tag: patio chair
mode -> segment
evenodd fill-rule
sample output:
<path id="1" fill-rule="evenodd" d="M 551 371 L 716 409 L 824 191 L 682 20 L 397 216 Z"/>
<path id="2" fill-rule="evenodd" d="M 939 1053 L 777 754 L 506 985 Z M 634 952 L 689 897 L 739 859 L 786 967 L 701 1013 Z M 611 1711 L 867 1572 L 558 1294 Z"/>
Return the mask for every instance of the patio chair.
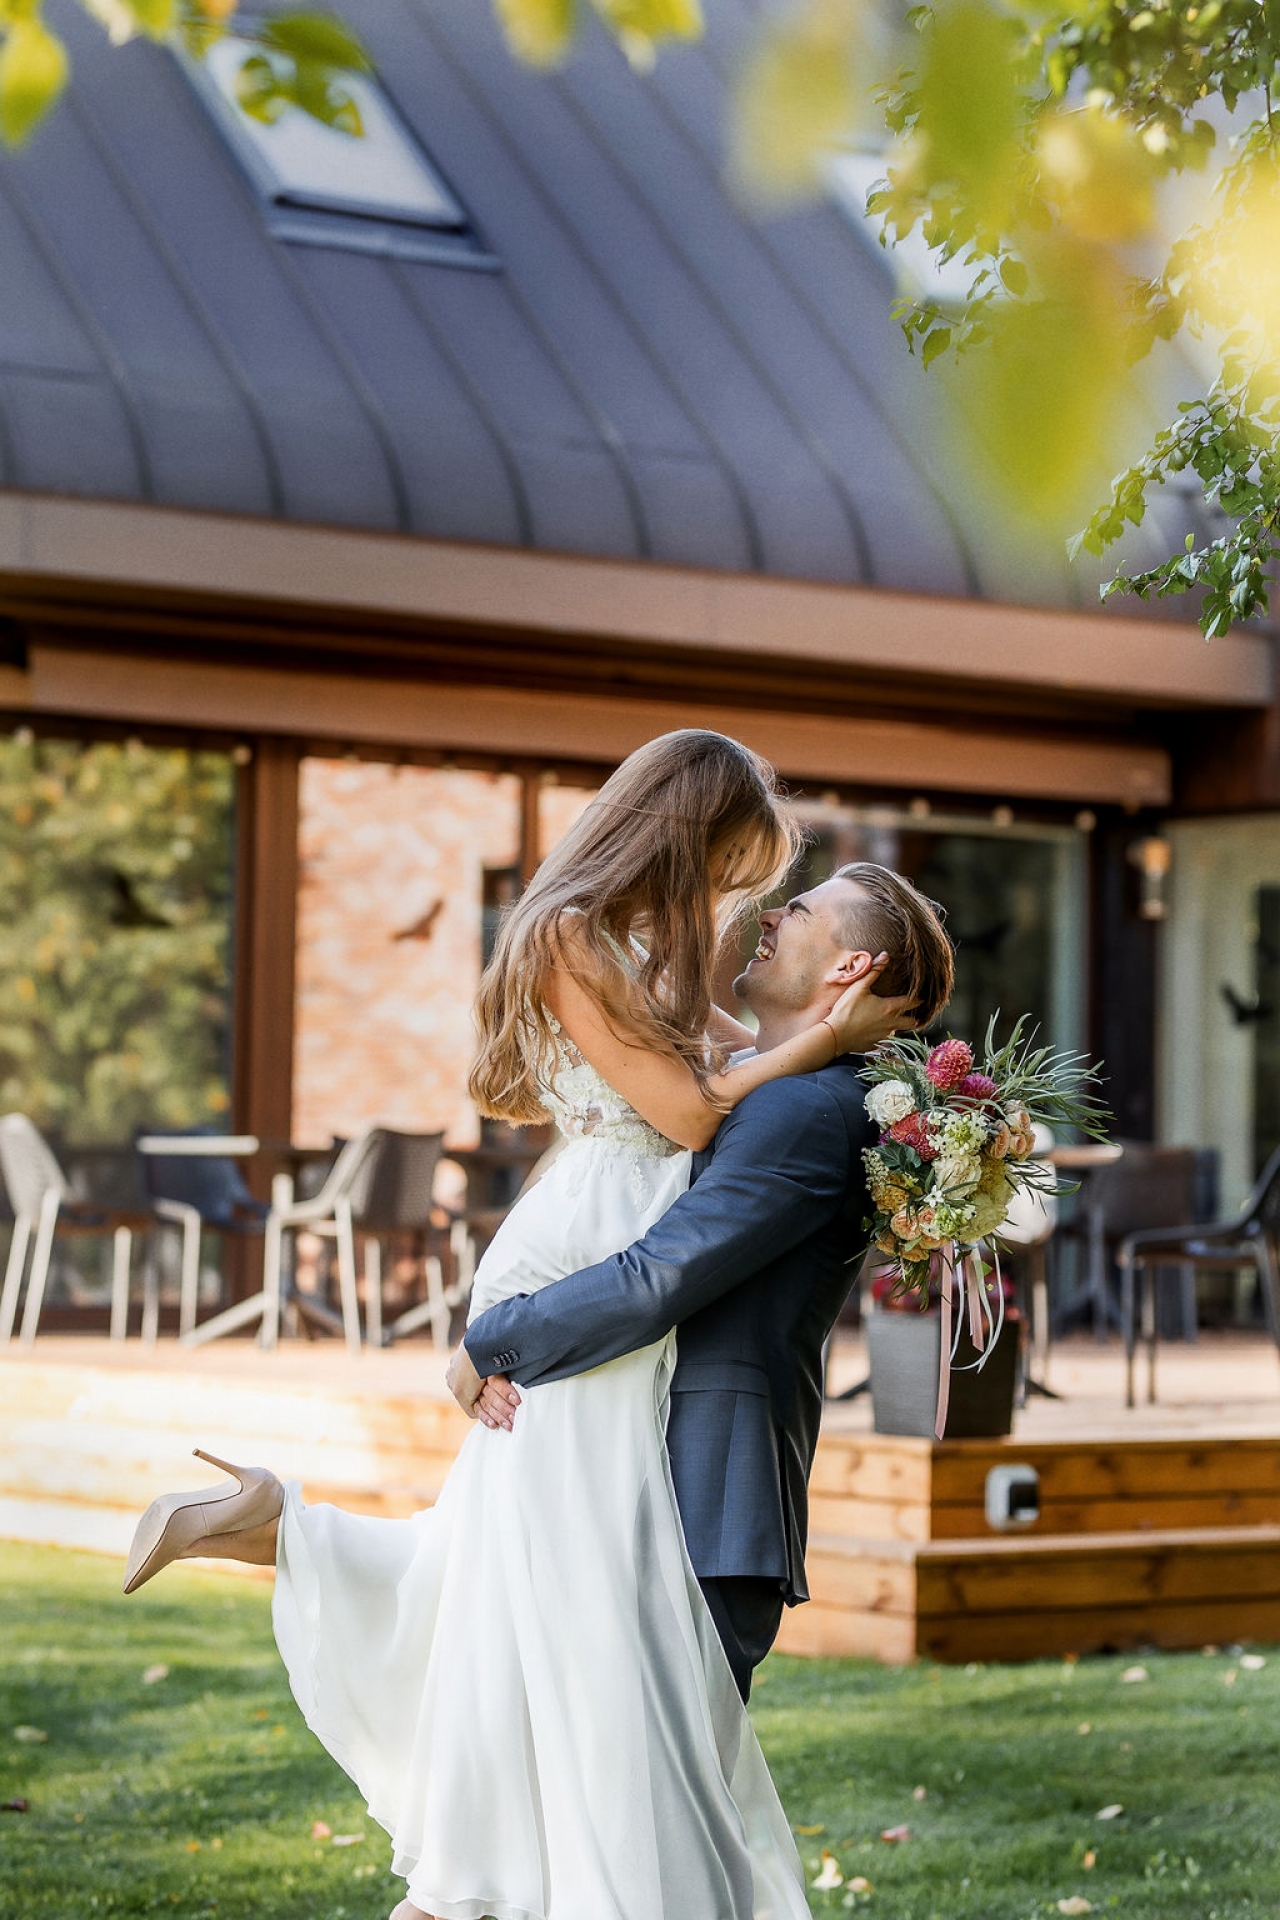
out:
<path id="1" fill-rule="evenodd" d="M 424 1264 L 428 1298 L 399 1315 L 382 1336 L 384 1345 L 429 1323 L 434 1345 L 443 1352 L 449 1348 L 453 1312 L 467 1303 L 472 1290 L 478 1261 L 516 1201 L 535 1184 L 564 1147 L 564 1137 L 558 1136 L 548 1144 L 525 1174 L 517 1192 L 506 1205 L 467 1206 L 461 1213 L 436 1201 L 430 1210 L 447 1224 L 432 1227 L 436 1247 L 426 1252 Z M 380 1289 L 367 1284 L 367 1325 L 369 1342 L 376 1345 L 374 1313 L 381 1310 Z M 439 1158 L 452 1158 L 442 1146 Z M 446 1263 L 452 1275 L 445 1281 Z M 447 1250 L 440 1240 L 447 1233 Z"/>
<path id="2" fill-rule="evenodd" d="M 1082 1308 L 1090 1309 L 1095 1336 L 1100 1343 L 1105 1341 L 1109 1324 L 1122 1325 L 1122 1315 L 1111 1285 L 1111 1263 L 1127 1234 L 1174 1226 L 1193 1217 L 1202 1184 L 1201 1158 L 1195 1149 L 1126 1142 L 1121 1160 L 1090 1173 L 1081 1192 L 1079 1211 L 1069 1230 L 1085 1240 L 1085 1282 L 1054 1316 L 1059 1319 Z"/>
<path id="3" fill-rule="evenodd" d="M 12 1112 L 0 1119 L 0 1169 L 15 1221 L 0 1301 L 0 1346 L 11 1340 L 24 1278 L 27 1284 L 20 1338 L 24 1347 L 33 1344 L 43 1308 L 55 1235 L 112 1235 L 110 1338 L 124 1339 L 127 1331 L 133 1234 L 151 1226 L 151 1216 L 138 1195 L 84 1199 L 74 1194 L 71 1184 L 46 1140 L 26 1115 Z M 144 1266 L 142 1339 L 151 1344 L 158 1333 L 158 1276 L 152 1260 Z"/>
<path id="4" fill-rule="evenodd" d="M 210 1128 L 184 1130 L 147 1129 L 141 1138 L 178 1142 L 190 1137 L 204 1142 L 204 1150 L 189 1155 L 171 1151 L 151 1153 L 138 1146 L 143 1182 L 157 1222 L 175 1225 L 181 1233 L 179 1300 L 179 1339 L 192 1334 L 197 1321 L 201 1235 L 205 1226 L 223 1235 L 262 1235 L 270 1207 L 250 1194 L 237 1159 L 207 1151 L 220 1137 Z"/>
<path id="5" fill-rule="evenodd" d="M 1147 1403 L 1155 1403 L 1158 1326 L 1155 1293 L 1160 1272 L 1176 1271 L 1194 1309 L 1196 1272 L 1250 1268 L 1257 1274 L 1268 1330 L 1280 1349 L 1280 1270 L 1276 1248 L 1280 1238 L 1280 1149 L 1274 1151 L 1240 1213 L 1216 1224 L 1195 1224 L 1130 1232 L 1119 1247 L 1123 1330 L 1126 1355 L 1126 1405 L 1133 1408 L 1137 1330 L 1135 1313 L 1136 1273 L 1142 1274 L 1141 1333 L 1148 1352 Z"/>
<path id="6" fill-rule="evenodd" d="M 352 1189 L 374 1145 L 377 1129 L 368 1129 L 344 1144 L 319 1192 L 310 1198 L 296 1199 L 292 1179 L 287 1175 L 276 1175 L 264 1231 L 263 1286 L 260 1292 L 226 1309 L 187 1333 L 182 1344 L 196 1346 L 260 1320 L 259 1344 L 268 1351 L 278 1344 L 284 1296 L 284 1236 L 304 1231 L 336 1241 L 341 1307 L 338 1323 L 351 1353 L 360 1353 L 361 1339 L 356 1277 Z M 329 1324 L 327 1312 L 294 1295 L 295 1304 Z"/>
<path id="7" fill-rule="evenodd" d="M 353 1225 L 363 1238 L 367 1343 L 380 1347 L 429 1324 L 435 1346 L 447 1351 L 452 1311 L 467 1298 L 474 1273 L 474 1256 L 464 1220 L 434 1198 L 435 1177 L 444 1152 L 443 1133 L 411 1134 L 380 1127 L 352 1192 Z M 422 1264 L 426 1287 L 426 1299 L 403 1312 L 384 1329 L 382 1311 L 382 1238 L 394 1234 L 412 1235 Z M 446 1284 L 446 1262 L 451 1276 Z"/>

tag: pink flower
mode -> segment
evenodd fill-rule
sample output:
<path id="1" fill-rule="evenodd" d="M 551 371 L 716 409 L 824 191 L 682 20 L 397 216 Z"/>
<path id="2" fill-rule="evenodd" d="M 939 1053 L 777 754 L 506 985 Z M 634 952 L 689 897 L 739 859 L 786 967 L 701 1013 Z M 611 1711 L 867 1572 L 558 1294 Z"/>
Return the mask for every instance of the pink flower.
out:
<path id="1" fill-rule="evenodd" d="M 949 1039 L 934 1047 L 928 1056 L 925 1071 L 932 1084 L 944 1092 L 956 1089 L 972 1070 L 974 1061 L 972 1049 L 964 1041 Z"/>
<path id="2" fill-rule="evenodd" d="M 926 1126 L 920 1114 L 914 1112 L 889 1129 L 889 1136 L 895 1143 L 907 1145 L 915 1150 L 922 1160 L 931 1161 L 937 1157 L 937 1147 L 932 1143 Z"/>
<path id="3" fill-rule="evenodd" d="M 998 1091 L 997 1083 L 988 1075 L 978 1072 L 970 1072 L 960 1082 L 955 1090 L 958 1095 L 980 1102 L 987 1102 L 996 1098 Z"/>

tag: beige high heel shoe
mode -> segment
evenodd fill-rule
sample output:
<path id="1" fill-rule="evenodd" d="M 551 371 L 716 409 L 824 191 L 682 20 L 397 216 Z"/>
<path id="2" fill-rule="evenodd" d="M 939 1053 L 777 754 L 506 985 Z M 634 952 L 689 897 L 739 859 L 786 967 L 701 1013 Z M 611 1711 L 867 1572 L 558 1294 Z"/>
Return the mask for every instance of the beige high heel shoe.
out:
<path id="1" fill-rule="evenodd" d="M 279 1517 L 283 1504 L 283 1488 L 274 1474 L 264 1467 L 241 1468 L 198 1449 L 193 1450 L 195 1456 L 223 1470 L 238 1483 L 234 1493 L 216 1487 L 157 1497 L 140 1520 L 131 1544 L 123 1586 L 125 1595 L 133 1592 L 176 1558 L 190 1553 L 201 1540 L 244 1532 Z"/>

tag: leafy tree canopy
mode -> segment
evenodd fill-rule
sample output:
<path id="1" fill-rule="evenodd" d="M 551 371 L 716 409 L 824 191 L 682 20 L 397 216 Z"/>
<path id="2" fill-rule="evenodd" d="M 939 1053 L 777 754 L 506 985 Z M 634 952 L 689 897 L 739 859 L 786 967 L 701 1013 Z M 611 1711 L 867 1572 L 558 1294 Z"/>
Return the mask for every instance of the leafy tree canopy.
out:
<path id="1" fill-rule="evenodd" d="M 139 1126 L 184 1127 L 226 1120 L 232 849 L 233 770 L 227 755 L 128 744 L 37 741 L 20 732 L 0 740 L 0 1100 L 76 1144 L 120 1142 Z"/>
<path id="2" fill-rule="evenodd" d="M 1143 519 L 1155 489 L 1197 490 L 1219 531 L 1138 575 L 1118 574 L 1101 591 L 1161 596 L 1196 590 L 1207 637 L 1267 610 L 1280 507 L 1280 164 L 1272 97 L 1280 61 L 1280 0 L 1090 0 L 1070 14 L 1049 0 L 929 0 L 903 14 L 873 14 L 870 0 L 793 0 L 789 9 L 763 18 L 740 72 L 729 163 L 737 182 L 766 206 L 823 190 L 833 153 L 851 142 L 885 145 L 885 179 L 869 198 L 889 248 L 914 232 L 965 285 L 962 299 L 909 296 L 896 309 L 909 346 L 927 366 L 963 357 L 965 402 L 993 490 L 1009 511 L 1062 533 L 1077 525 L 1070 549 L 1102 555 Z M 244 111 L 272 120 L 291 106 L 358 134 L 358 107 L 342 76 L 368 65 L 361 47 L 334 17 L 279 13 L 255 27 L 239 81 Z M 649 65 L 663 41 L 697 38 L 703 26 L 699 0 L 492 0 L 514 53 L 538 65 L 563 60 L 587 16 L 600 18 L 636 65 Z M 66 52 L 43 18 L 43 0 L 0 0 L 0 136 L 20 143 L 55 102 L 66 78 Z M 238 0 L 78 0 L 118 40 L 141 34 L 203 52 L 235 19 Z M 1203 383 L 1142 452 L 1132 403 L 1135 365 L 1179 338 Z M 1178 189 L 1199 174 L 1203 189 L 1193 197 Z"/>

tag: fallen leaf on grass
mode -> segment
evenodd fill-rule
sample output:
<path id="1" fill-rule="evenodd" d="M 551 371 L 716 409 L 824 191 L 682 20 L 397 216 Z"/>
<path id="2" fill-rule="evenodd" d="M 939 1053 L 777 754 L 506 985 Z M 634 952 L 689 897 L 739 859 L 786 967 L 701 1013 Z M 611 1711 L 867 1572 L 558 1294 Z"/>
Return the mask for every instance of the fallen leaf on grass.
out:
<path id="1" fill-rule="evenodd" d="M 1093 1911 L 1092 1903 L 1081 1896 L 1072 1896 L 1065 1899 L 1061 1899 L 1056 1903 L 1057 1909 L 1061 1914 L 1073 1916 L 1089 1914 Z"/>
<path id="2" fill-rule="evenodd" d="M 1148 1670 L 1140 1665 L 1135 1665 L 1124 1670 L 1120 1676 L 1121 1683 L 1131 1684 L 1149 1681 L 1150 1676 Z"/>
<path id="3" fill-rule="evenodd" d="M 912 1799 L 917 1802 L 923 1802 L 927 1797 L 927 1788 L 922 1785 L 918 1785 L 913 1790 Z"/>
<path id="4" fill-rule="evenodd" d="M 154 1685 L 167 1678 L 170 1670 L 165 1663 L 157 1663 L 147 1667 L 141 1677 L 144 1685 Z"/>
<path id="5" fill-rule="evenodd" d="M 820 1872 L 812 1883 L 815 1890 L 825 1891 L 838 1889 L 844 1882 L 835 1855 L 824 1849 L 820 1855 Z"/>
<path id="6" fill-rule="evenodd" d="M 797 1835 L 805 1837 L 812 1837 L 822 1834 L 825 1830 L 824 1824 L 820 1823 L 815 1825 L 798 1825 L 793 1830 Z"/>
<path id="7" fill-rule="evenodd" d="M 905 1824 L 891 1827 L 882 1831 L 880 1837 L 882 1841 L 893 1843 L 905 1842 L 911 1840 L 911 1829 Z"/>
<path id="8" fill-rule="evenodd" d="M 1085 1853 L 1082 1859 L 1082 1868 L 1085 1870 L 1092 1870 L 1096 1865 L 1097 1855 L 1093 1849 L 1089 1849 Z"/>
<path id="9" fill-rule="evenodd" d="M 1098 1820 L 1109 1821 L 1116 1819 L 1125 1811 L 1121 1803 L 1113 1803 L 1099 1810 L 1095 1816 Z"/>
<path id="10" fill-rule="evenodd" d="M 0 1811 L 8 1811 L 18 1813 L 26 1813 L 29 1809 L 29 1803 L 27 1799 L 19 1796 L 0 1803 Z"/>
<path id="11" fill-rule="evenodd" d="M 335 1834 L 332 1838 L 332 1844 L 336 1847 L 347 1847 L 363 1843 L 364 1833 L 357 1834 Z"/>
<path id="12" fill-rule="evenodd" d="M 1079 1735 L 1084 1736 L 1090 1734 L 1092 1730 L 1091 1723 L 1086 1721 L 1079 1724 L 1076 1730 Z"/>
<path id="13" fill-rule="evenodd" d="M 203 1843 L 198 1840 L 191 1840 L 185 1843 L 186 1851 L 193 1852 L 202 1850 Z"/>
<path id="14" fill-rule="evenodd" d="M 25 1743 L 43 1743 L 48 1741 L 49 1736 L 46 1731 L 37 1727 L 28 1725 L 18 1725 L 13 1728 L 13 1736 L 17 1741 Z"/>
<path id="15" fill-rule="evenodd" d="M 1232 1668 L 1226 1671 L 1222 1677 L 1222 1682 L 1225 1687 L 1231 1687 L 1235 1685 L 1238 1677 L 1238 1669 Z"/>
<path id="16" fill-rule="evenodd" d="M 1266 1658 L 1260 1654 L 1246 1653 L 1240 1657 L 1239 1664 L 1242 1669 L 1249 1671 L 1259 1671 L 1266 1667 Z"/>
<path id="17" fill-rule="evenodd" d="M 328 1839 L 332 1837 L 332 1828 L 322 1820 L 317 1819 L 313 1823 L 309 1836 L 314 1840 Z"/>

